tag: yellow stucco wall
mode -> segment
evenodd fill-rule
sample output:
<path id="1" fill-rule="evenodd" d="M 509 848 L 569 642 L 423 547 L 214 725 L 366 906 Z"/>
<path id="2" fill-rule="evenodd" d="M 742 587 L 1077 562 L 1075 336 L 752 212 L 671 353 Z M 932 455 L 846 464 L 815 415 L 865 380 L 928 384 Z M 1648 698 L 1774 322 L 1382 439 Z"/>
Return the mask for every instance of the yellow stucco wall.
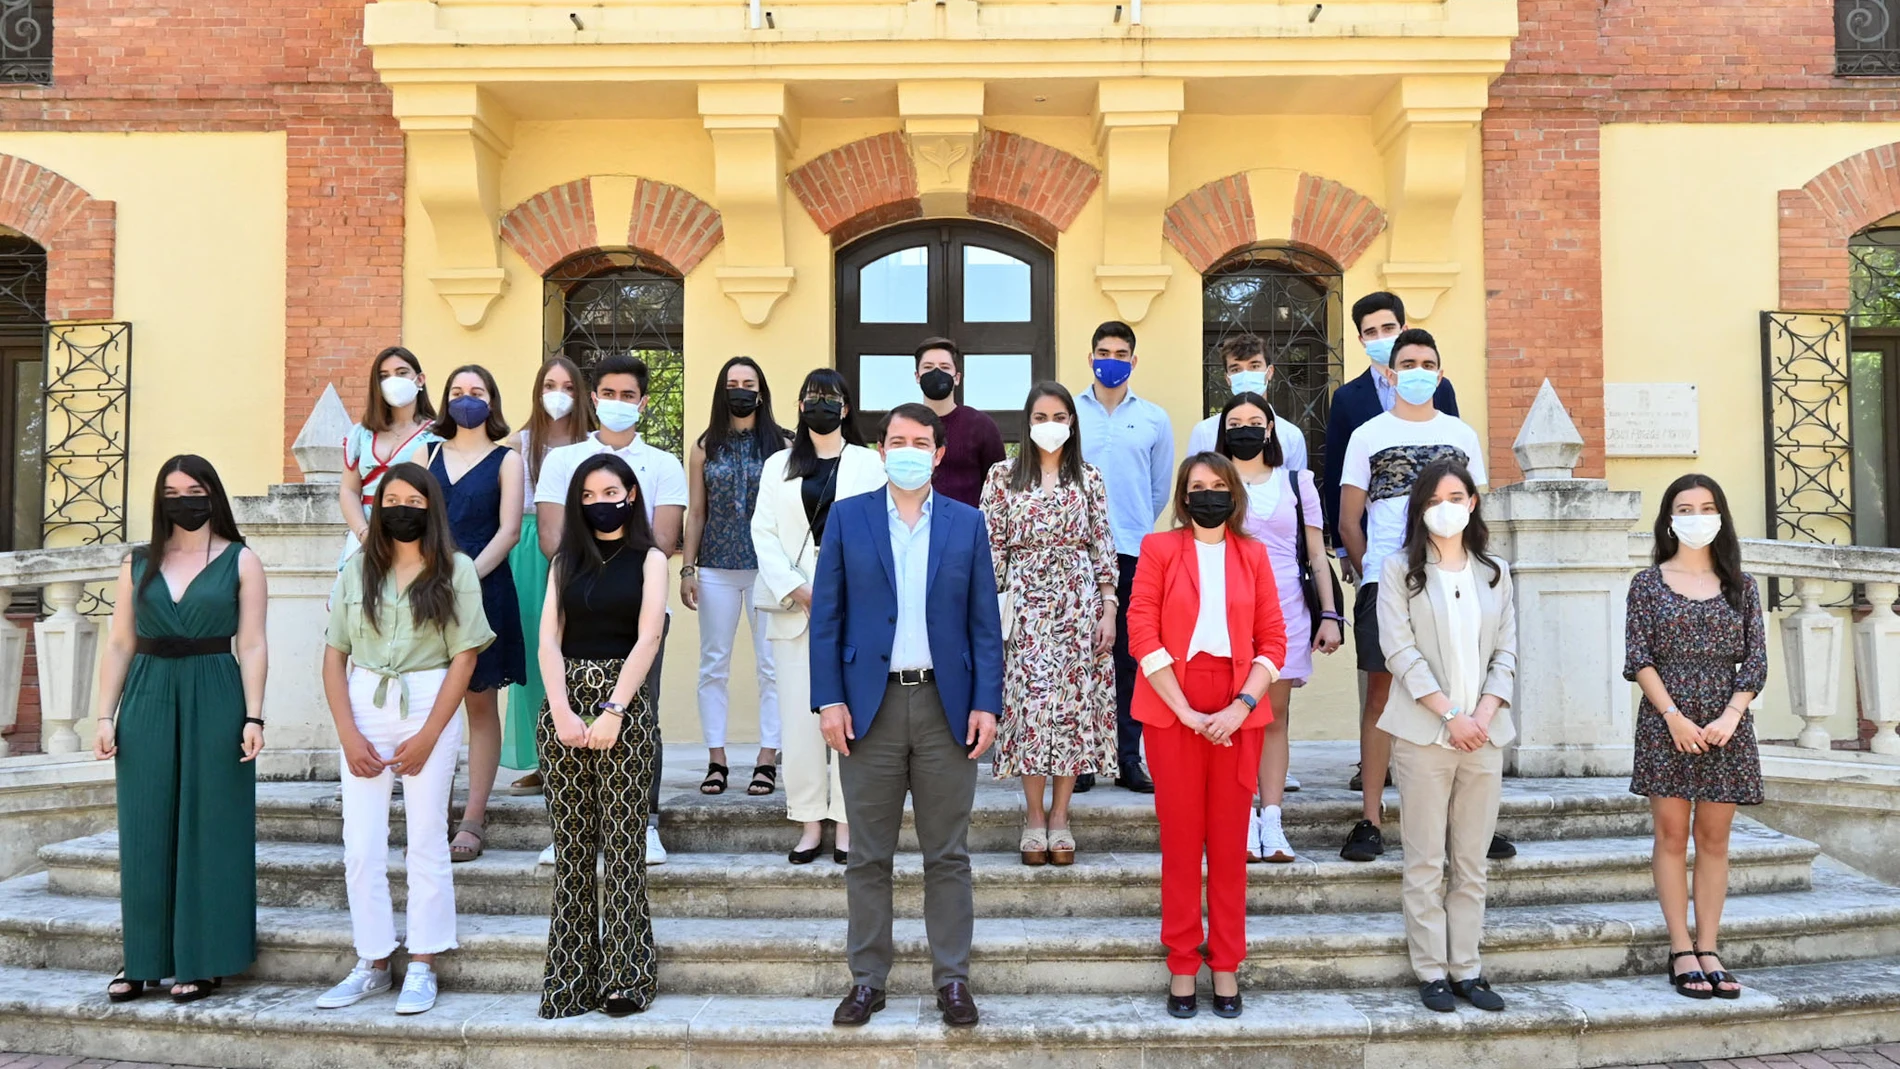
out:
<path id="1" fill-rule="evenodd" d="M 260 494 L 282 475 L 286 251 L 286 147 L 283 133 L 94 133 L 61 131 L 0 133 L 0 152 L 32 161 L 80 185 L 93 197 L 116 202 L 115 318 L 133 323 L 131 456 L 127 498 L 131 538 L 149 530 L 152 479 L 159 464 L 176 453 L 196 452 L 212 460 L 232 494 Z"/>

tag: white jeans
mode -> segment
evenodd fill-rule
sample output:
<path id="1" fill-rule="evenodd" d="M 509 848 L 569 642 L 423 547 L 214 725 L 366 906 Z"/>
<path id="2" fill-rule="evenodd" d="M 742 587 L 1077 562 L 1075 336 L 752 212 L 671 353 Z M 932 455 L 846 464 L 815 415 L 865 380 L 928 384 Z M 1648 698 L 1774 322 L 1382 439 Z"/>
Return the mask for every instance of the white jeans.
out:
<path id="1" fill-rule="evenodd" d="M 761 746 L 777 750 L 781 741 L 781 720 L 771 643 L 766 639 L 760 614 L 750 600 L 757 571 L 701 568 L 699 574 L 700 648 L 698 707 L 705 744 L 710 748 L 722 748 L 726 745 L 731 657 L 740 617 L 744 616 L 751 633 L 757 668 Z"/>
<path id="2" fill-rule="evenodd" d="M 407 880 L 407 948 L 411 954 L 432 954 L 456 948 L 456 913 L 447 828 L 450 792 L 464 729 L 459 714 L 445 727 L 420 774 L 403 776 Z M 346 880 L 355 948 L 358 957 L 373 961 L 388 957 L 398 945 L 388 879 L 389 811 L 394 773 L 387 769 L 370 779 L 353 776 L 345 761 L 341 783 Z M 447 673 L 445 668 L 407 674 L 411 716 L 400 718 L 400 684 L 391 680 L 382 707 L 373 701 L 380 677 L 361 670 L 352 671 L 349 681 L 351 706 L 356 726 L 385 760 L 392 758 L 398 745 L 421 731 Z"/>
<path id="3" fill-rule="evenodd" d="M 847 822 L 843 793 L 840 783 L 838 755 L 826 745 L 819 729 L 820 718 L 810 712 L 809 630 L 792 640 L 773 640 L 781 709 L 796 710 L 784 725 L 781 777 L 786 790 L 788 818 L 801 823 L 830 819 L 842 824 Z"/>

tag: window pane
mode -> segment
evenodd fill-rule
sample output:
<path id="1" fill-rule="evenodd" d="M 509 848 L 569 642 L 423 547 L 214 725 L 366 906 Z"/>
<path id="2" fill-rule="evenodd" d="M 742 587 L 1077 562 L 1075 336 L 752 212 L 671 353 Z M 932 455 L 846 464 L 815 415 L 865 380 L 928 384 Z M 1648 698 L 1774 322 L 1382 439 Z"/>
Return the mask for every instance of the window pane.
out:
<path id="1" fill-rule="evenodd" d="M 1868 546 L 1887 545 L 1888 521 L 1887 517 L 1888 485 L 1885 452 L 1889 422 L 1885 408 L 1886 352 L 1877 349 L 1853 352 L 1850 363 L 1851 423 L 1853 450 L 1853 491 L 1856 543 Z"/>
<path id="2" fill-rule="evenodd" d="M 926 323 L 928 318 L 928 248 L 919 246 L 893 252 L 860 269 L 860 321 L 868 323 Z"/>
<path id="3" fill-rule="evenodd" d="M 44 362 L 35 360 L 15 363 L 15 390 L 13 420 L 14 434 L 13 485 L 12 550 L 23 550 L 39 547 L 42 530 L 42 458 L 44 439 L 40 386 L 44 371 Z"/>
<path id="4" fill-rule="evenodd" d="M 866 411 L 884 411 L 905 403 L 922 402 L 924 398 L 916 382 L 915 373 L 915 358 L 911 355 L 868 354 L 860 356 L 859 371 L 859 404 Z"/>
<path id="5" fill-rule="evenodd" d="M 964 298 L 963 321 L 968 322 L 1026 322 L 1030 321 L 1031 293 L 1030 266 L 1025 262 L 991 249 L 971 245 L 964 248 Z"/>
<path id="6" fill-rule="evenodd" d="M 963 403 L 977 409 L 994 410 L 1020 410 L 1032 383 L 1032 357 L 1028 354 L 965 354 Z"/>

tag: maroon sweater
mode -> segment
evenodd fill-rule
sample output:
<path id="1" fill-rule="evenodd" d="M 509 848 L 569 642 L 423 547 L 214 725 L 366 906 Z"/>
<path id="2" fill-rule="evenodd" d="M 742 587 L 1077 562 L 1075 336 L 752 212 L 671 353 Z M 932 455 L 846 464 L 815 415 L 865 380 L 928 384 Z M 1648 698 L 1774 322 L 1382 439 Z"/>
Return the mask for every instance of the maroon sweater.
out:
<path id="1" fill-rule="evenodd" d="M 944 418 L 946 452 L 932 479 L 935 490 L 953 499 L 974 507 L 978 506 L 983 483 L 991 466 L 1007 457 L 998 425 L 983 411 L 961 404 Z"/>

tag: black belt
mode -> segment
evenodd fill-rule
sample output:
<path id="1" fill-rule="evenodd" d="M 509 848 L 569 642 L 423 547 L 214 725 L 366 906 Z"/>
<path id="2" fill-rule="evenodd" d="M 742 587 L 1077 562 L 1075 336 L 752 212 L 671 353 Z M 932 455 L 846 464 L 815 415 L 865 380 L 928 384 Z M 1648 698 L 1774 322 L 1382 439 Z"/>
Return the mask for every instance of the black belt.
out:
<path id="1" fill-rule="evenodd" d="M 135 649 L 137 654 L 166 659 L 180 659 L 190 657 L 232 653 L 232 636 L 196 639 L 172 637 L 138 638 Z"/>
<path id="2" fill-rule="evenodd" d="M 915 686 L 934 682 L 935 674 L 933 669 L 925 668 L 890 672 L 888 676 L 888 682 L 905 686 Z"/>

